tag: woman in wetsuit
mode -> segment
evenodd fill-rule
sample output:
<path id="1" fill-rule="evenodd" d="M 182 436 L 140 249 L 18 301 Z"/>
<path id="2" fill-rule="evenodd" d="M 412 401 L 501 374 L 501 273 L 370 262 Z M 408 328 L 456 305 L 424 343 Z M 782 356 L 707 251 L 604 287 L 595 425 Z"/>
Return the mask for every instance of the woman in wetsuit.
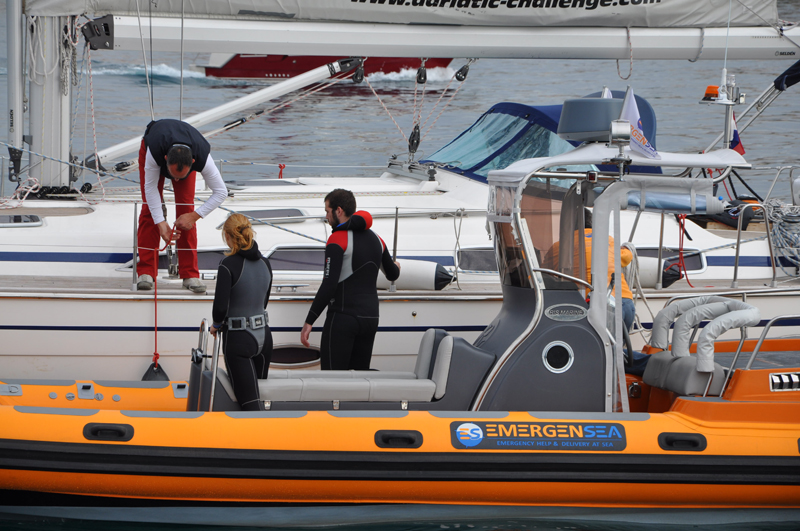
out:
<path id="1" fill-rule="evenodd" d="M 212 313 L 213 321 L 211 332 L 214 336 L 221 329 L 223 340 L 223 351 L 236 398 L 243 410 L 262 410 L 264 404 L 259 400 L 258 379 L 266 378 L 272 354 L 273 343 L 266 310 L 272 283 L 272 270 L 268 259 L 262 256 L 254 239 L 255 234 L 248 219 L 240 214 L 232 214 L 223 225 L 223 237 L 230 249 L 219 266 Z"/>

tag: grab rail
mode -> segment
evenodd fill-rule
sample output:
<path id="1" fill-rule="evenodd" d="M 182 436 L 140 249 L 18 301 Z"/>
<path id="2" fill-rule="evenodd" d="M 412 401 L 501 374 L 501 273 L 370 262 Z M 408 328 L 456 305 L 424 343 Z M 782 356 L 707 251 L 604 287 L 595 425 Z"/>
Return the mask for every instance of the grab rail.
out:
<path id="1" fill-rule="evenodd" d="M 745 370 L 750 370 L 757 354 L 761 347 L 772 324 L 778 321 L 792 319 L 800 319 L 800 315 L 796 314 L 792 315 L 788 315 L 778 316 L 773 318 L 765 325 L 761 335 L 745 368 Z M 731 366 L 731 371 L 733 368 Z"/>
<path id="2" fill-rule="evenodd" d="M 200 325 L 199 330 L 198 349 L 204 353 L 206 352 L 207 343 L 209 327 L 208 326 L 208 320 L 205 318 L 203 318 Z"/>
<path id="3" fill-rule="evenodd" d="M 742 226 L 745 212 L 747 208 L 754 207 L 759 207 L 764 211 L 765 232 L 766 232 L 771 264 L 773 275 L 770 287 L 777 287 L 776 274 L 776 268 L 768 216 L 766 207 L 762 204 L 758 203 L 751 203 L 743 205 L 739 213 L 736 250 L 735 259 L 735 263 L 731 288 L 738 288 L 738 272 L 740 252 Z"/>
<path id="4" fill-rule="evenodd" d="M 219 331 L 214 337 L 212 358 L 211 379 L 211 386 L 208 410 L 209 412 L 213 411 L 217 378 L 219 351 L 221 341 Z"/>

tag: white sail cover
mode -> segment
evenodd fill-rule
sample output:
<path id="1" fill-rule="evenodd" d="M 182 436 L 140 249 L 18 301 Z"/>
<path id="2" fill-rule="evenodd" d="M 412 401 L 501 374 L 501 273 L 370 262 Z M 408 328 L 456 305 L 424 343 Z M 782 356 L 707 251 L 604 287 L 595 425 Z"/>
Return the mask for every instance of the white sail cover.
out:
<path id="1" fill-rule="evenodd" d="M 286 20 L 473 26 L 540 27 L 640 27 L 644 28 L 723 27 L 728 23 L 730 0 L 312 0 L 183 0 L 185 17 L 232 18 Z M 32 16 L 57 16 L 82 14 L 101 15 L 137 15 L 137 0 L 26 0 L 25 13 Z M 770 26 L 778 23 L 776 0 L 733 0 L 730 26 Z M 182 0 L 160 0 L 152 9 L 152 16 L 181 16 Z M 150 16 L 149 0 L 140 0 L 139 8 L 143 16 Z"/>

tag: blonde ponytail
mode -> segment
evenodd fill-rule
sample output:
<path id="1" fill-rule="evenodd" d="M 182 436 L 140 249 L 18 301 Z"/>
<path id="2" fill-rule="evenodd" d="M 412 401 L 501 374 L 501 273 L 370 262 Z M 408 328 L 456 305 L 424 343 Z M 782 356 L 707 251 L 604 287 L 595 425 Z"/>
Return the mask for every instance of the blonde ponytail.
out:
<path id="1" fill-rule="evenodd" d="M 255 234 L 249 220 L 241 214 L 233 213 L 225 222 L 222 229 L 223 235 L 223 239 L 230 246 L 230 250 L 224 254 L 230 256 L 235 254 L 241 250 L 249 250 L 253 245 Z"/>

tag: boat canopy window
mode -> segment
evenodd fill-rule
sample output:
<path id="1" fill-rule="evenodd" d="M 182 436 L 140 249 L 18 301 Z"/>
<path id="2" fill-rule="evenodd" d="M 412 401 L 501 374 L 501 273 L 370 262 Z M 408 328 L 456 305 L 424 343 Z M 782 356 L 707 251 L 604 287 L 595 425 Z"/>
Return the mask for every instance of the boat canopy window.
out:
<path id="1" fill-rule="evenodd" d="M 533 107 L 514 103 L 501 103 L 494 106 L 484 114 L 468 129 L 451 142 L 421 162 L 433 162 L 445 165 L 447 169 L 485 183 L 490 170 L 504 169 L 518 160 L 533 158 L 555 156 L 574 149 L 574 145 L 562 139 L 555 134 L 561 109 L 561 105 Z M 587 165 L 565 167 L 565 170 L 579 172 L 595 170 L 595 166 Z"/>
<path id="2" fill-rule="evenodd" d="M 465 271 L 492 272 L 498 271 L 497 262 L 495 255 L 494 250 L 490 248 L 473 248 L 469 249 L 462 249 L 458 251 L 458 265 L 460 270 Z"/>
<path id="3" fill-rule="evenodd" d="M 280 248 L 276 249 L 268 255 L 273 271 L 307 271 L 320 272 L 323 270 L 325 249 L 321 247 L 319 248 Z"/>
<path id="4" fill-rule="evenodd" d="M 33 227 L 42 225 L 42 221 L 40 217 L 36 215 L 22 215 L 16 214 L 14 215 L 0 215 L 0 227 L 4 228 L 19 227 Z"/>

